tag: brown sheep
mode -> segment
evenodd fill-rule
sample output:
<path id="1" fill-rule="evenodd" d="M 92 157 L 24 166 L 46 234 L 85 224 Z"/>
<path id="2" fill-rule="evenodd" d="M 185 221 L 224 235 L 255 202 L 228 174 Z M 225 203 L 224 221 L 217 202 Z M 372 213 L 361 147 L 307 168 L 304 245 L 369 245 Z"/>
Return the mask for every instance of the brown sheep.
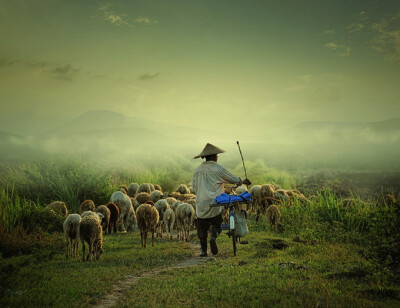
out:
<path id="1" fill-rule="evenodd" d="M 117 223 L 120 215 L 120 211 L 117 205 L 116 204 L 111 202 L 112 203 L 107 204 L 107 208 L 108 208 L 110 212 L 110 216 L 109 223 L 107 231 L 108 231 L 108 234 L 112 234 L 111 233 L 113 229 L 115 234 L 117 231 Z"/>
<path id="2" fill-rule="evenodd" d="M 159 191 L 162 192 L 162 189 L 160 185 L 158 184 L 154 184 L 154 189 Z"/>
<path id="3" fill-rule="evenodd" d="M 180 184 L 175 191 L 180 193 L 181 194 L 189 194 L 190 192 L 189 187 L 188 189 L 187 185 L 183 184 Z"/>
<path id="4" fill-rule="evenodd" d="M 128 195 L 128 187 L 125 185 L 121 185 L 119 186 L 120 190 L 121 191 L 126 195 Z"/>
<path id="5" fill-rule="evenodd" d="M 143 204 L 138 207 L 136 213 L 138 225 L 141 235 L 141 239 L 142 247 L 146 249 L 147 238 L 148 232 L 152 232 L 152 245 L 154 248 L 154 232 L 159 220 L 159 214 L 156 208 L 149 204 Z"/>
<path id="6" fill-rule="evenodd" d="M 60 215 L 65 218 L 68 216 L 68 210 L 66 206 L 65 202 L 59 201 L 55 201 L 45 207 L 52 210 L 57 214 Z"/>
<path id="7" fill-rule="evenodd" d="M 92 261 L 92 254 L 95 258 L 95 261 L 99 259 L 101 254 L 103 253 L 102 244 L 102 229 L 101 225 L 98 220 L 94 215 L 88 215 L 82 219 L 80 224 L 79 233 L 82 246 L 82 261 L 85 261 L 85 242 L 87 242 L 89 247 L 88 248 L 89 252 L 86 258 L 86 261 Z"/>
<path id="8" fill-rule="evenodd" d="M 149 193 L 145 192 L 139 192 L 141 193 L 137 194 L 136 199 L 135 197 L 136 201 L 140 204 L 142 204 L 146 203 L 146 202 L 151 200 L 151 197 Z"/>
<path id="9" fill-rule="evenodd" d="M 181 195 L 181 193 L 179 192 L 170 192 L 172 193 L 168 194 L 168 197 L 173 197 L 171 198 L 179 199 Z"/>
<path id="10" fill-rule="evenodd" d="M 80 214 L 81 214 L 86 211 L 90 211 L 94 212 L 95 210 L 95 205 L 93 201 L 91 200 L 86 200 L 82 202 L 80 206 Z"/>
<path id="11" fill-rule="evenodd" d="M 270 225 L 271 230 L 275 230 L 276 233 L 278 231 L 278 227 L 280 223 L 280 219 L 281 215 L 279 208 L 275 205 L 273 204 L 269 206 L 266 212 L 267 219 Z"/>
<path id="12" fill-rule="evenodd" d="M 110 216 L 111 214 L 109 208 L 105 205 L 101 205 L 96 208 L 96 212 L 103 214 L 102 225 L 104 232 L 107 233 L 107 231 L 109 228 Z"/>

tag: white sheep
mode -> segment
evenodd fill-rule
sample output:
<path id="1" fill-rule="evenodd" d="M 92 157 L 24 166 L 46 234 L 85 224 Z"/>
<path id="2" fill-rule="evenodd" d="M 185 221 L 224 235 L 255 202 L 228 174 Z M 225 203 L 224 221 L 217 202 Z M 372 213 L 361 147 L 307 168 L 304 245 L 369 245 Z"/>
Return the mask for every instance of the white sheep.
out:
<path id="1" fill-rule="evenodd" d="M 157 237 L 161 237 L 162 238 L 163 219 L 165 211 L 170 208 L 169 204 L 168 203 L 165 199 L 159 199 L 154 205 L 154 206 L 157 210 L 159 213 L 159 220 L 158 224 L 156 228 Z"/>
<path id="2" fill-rule="evenodd" d="M 63 227 L 65 238 L 67 242 L 67 251 L 66 256 L 68 260 L 69 256 L 73 257 L 77 257 L 78 255 L 79 238 L 79 227 L 81 220 L 81 216 L 78 214 L 69 214 L 65 220 L 63 224 Z"/>
<path id="3" fill-rule="evenodd" d="M 242 185 L 238 187 L 235 189 L 235 194 L 238 195 L 248 190 L 247 189 L 244 185 Z"/>
<path id="4" fill-rule="evenodd" d="M 92 261 L 92 254 L 95 258 L 95 261 L 99 259 L 101 254 L 103 253 L 102 244 L 102 228 L 100 223 L 97 218 L 93 215 L 86 215 L 81 221 L 79 231 L 80 238 L 82 246 L 82 261 L 85 261 L 85 242 L 87 242 L 89 247 L 89 252 L 86 259 Z"/>
<path id="5" fill-rule="evenodd" d="M 189 241 L 190 239 L 190 228 L 192 224 L 195 214 L 193 207 L 189 204 L 185 203 L 181 203 L 183 204 L 178 205 L 175 212 L 178 231 L 178 238 L 185 241 Z"/>
<path id="6" fill-rule="evenodd" d="M 131 183 L 128 188 L 128 196 L 133 197 L 136 195 L 137 190 L 139 186 L 137 183 Z"/>
<path id="7" fill-rule="evenodd" d="M 81 217 L 82 219 L 87 216 L 91 216 L 90 215 L 95 217 L 99 222 L 100 223 L 102 223 L 102 221 L 104 217 L 104 215 L 102 213 L 98 212 L 88 211 L 84 211 L 81 215 Z"/>
<path id="8" fill-rule="evenodd" d="M 162 192 L 158 190 L 154 190 L 150 195 L 152 201 L 155 203 L 163 197 L 163 196 Z"/>
<path id="9" fill-rule="evenodd" d="M 151 192 L 151 188 L 149 184 L 147 183 L 142 183 L 138 188 L 136 192 L 136 196 L 137 195 L 142 192 L 147 192 L 149 195 Z"/>
<path id="10" fill-rule="evenodd" d="M 172 232 L 174 227 L 175 219 L 175 215 L 174 211 L 170 208 L 169 208 L 165 210 L 163 217 L 164 228 L 165 228 L 167 237 L 167 239 L 169 235 L 171 240 L 173 239 Z"/>
<path id="11" fill-rule="evenodd" d="M 128 222 L 127 222 L 129 214 L 133 209 L 132 203 L 130 197 L 126 195 L 120 191 L 116 191 L 111 195 L 110 202 L 111 202 L 115 203 L 118 207 L 120 211 L 119 223 L 120 229 L 121 231 L 126 232 L 127 228 Z"/>
<path id="12" fill-rule="evenodd" d="M 137 220 L 136 213 L 134 209 L 133 209 L 129 212 L 127 220 L 127 226 L 126 230 L 129 231 L 135 231 L 135 230 L 137 226 Z"/>
<path id="13" fill-rule="evenodd" d="M 253 211 L 256 210 L 259 205 L 260 199 L 260 193 L 261 185 L 255 185 L 250 188 L 251 201 L 251 209 L 249 210 Z"/>

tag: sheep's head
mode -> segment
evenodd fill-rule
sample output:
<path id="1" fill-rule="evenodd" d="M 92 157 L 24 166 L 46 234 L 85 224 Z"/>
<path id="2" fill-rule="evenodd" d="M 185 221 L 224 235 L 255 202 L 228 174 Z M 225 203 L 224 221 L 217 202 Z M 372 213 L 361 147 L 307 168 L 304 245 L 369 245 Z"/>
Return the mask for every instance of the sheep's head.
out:
<path id="1" fill-rule="evenodd" d="M 97 261 L 98 260 L 99 260 L 100 257 L 103 253 L 104 252 L 102 248 L 102 242 L 100 241 L 98 241 L 97 246 L 96 256 L 95 256 Z"/>

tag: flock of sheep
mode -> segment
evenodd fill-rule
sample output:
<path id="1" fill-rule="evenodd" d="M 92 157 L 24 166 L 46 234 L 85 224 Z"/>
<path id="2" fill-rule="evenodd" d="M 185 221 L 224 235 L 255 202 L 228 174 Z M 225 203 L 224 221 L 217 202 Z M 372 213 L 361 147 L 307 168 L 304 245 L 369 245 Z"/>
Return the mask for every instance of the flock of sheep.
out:
<path id="1" fill-rule="evenodd" d="M 61 201 L 52 202 L 48 207 L 66 217 L 63 227 L 67 245 L 66 257 L 78 257 L 79 241 L 82 245 L 82 260 L 98 260 L 103 252 L 102 241 L 103 231 L 107 234 L 119 231 L 124 232 L 140 229 L 142 247 L 146 247 L 148 232 L 152 233 L 152 243 L 154 247 L 154 236 L 161 237 L 165 231 L 168 238 L 173 239 L 173 230 L 177 230 L 177 240 L 190 241 L 190 231 L 195 228 L 196 210 L 195 192 L 193 187 L 188 188 L 185 184 L 179 185 L 173 193 L 163 193 L 160 186 L 147 183 L 140 184 L 133 183 L 128 186 L 121 185 L 120 190 L 113 193 L 110 198 L 110 202 L 106 205 L 95 206 L 94 201 L 86 200 L 80 206 L 80 214 L 69 214 L 65 203 Z M 262 185 L 253 185 L 249 191 L 253 202 L 247 206 L 247 211 L 256 212 L 258 222 L 259 216 L 265 214 L 272 230 L 278 231 L 280 224 L 280 212 L 278 207 L 279 203 L 289 204 L 293 198 L 306 202 L 310 202 L 303 194 L 296 190 L 285 190 L 276 185 L 266 184 Z M 239 194 L 248 189 L 244 186 L 240 186 L 235 189 L 226 187 L 225 193 Z M 85 243 L 89 245 L 88 254 L 85 259 Z M 223 210 L 223 219 L 227 220 L 227 209 Z"/>

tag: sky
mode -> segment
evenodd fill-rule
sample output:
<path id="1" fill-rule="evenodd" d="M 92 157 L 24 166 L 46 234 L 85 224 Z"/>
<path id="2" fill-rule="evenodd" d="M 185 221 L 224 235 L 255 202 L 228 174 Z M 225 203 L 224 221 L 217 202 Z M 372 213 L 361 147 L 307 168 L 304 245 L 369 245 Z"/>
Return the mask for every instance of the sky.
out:
<path id="1" fill-rule="evenodd" d="M 223 130 L 229 133 L 239 131 L 260 134 L 285 128 L 304 121 L 380 121 L 400 116 L 400 1 L 370 0 L 355 1 L 287 0 L 240 1 L 236 0 L 193 1 L 189 0 L 136 1 L 132 0 L 85 1 L 71 0 L 0 0 L 0 130 L 27 135 L 65 123 L 88 111 L 98 109 L 110 110 L 132 117 L 138 117 L 190 127 Z"/>

